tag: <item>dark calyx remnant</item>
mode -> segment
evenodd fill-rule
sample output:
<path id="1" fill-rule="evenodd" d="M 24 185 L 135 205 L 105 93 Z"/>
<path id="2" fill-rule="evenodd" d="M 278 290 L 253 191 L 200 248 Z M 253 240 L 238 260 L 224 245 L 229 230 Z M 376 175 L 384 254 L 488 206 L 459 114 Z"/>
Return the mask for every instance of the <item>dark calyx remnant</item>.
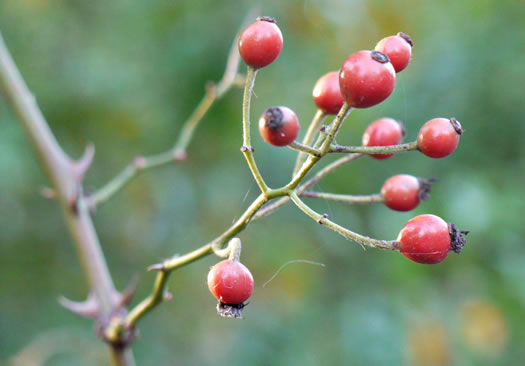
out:
<path id="1" fill-rule="evenodd" d="M 434 178 L 426 179 L 418 177 L 419 187 L 419 192 L 418 196 L 421 201 L 425 201 L 429 200 L 431 191 L 432 191 L 432 184 L 438 181 L 439 180 L 438 178 Z"/>
<path id="2" fill-rule="evenodd" d="M 217 305 L 217 311 L 220 316 L 227 318 L 232 318 L 241 319 L 243 318 L 242 313 L 243 308 L 248 305 L 243 303 L 239 304 L 226 304 L 222 302 L 218 301 L 220 302 Z"/>
<path id="3" fill-rule="evenodd" d="M 275 107 L 267 109 L 264 115 L 265 121 L 265 127 L 270 129 L 271 130 L 275 131 L 279 131 L 282 129 L 283 123 L 283 118 L 284 116 L 282 110 L 278 107 Z"/>
<path id="4" fill-rule="evenodd" d="M 390 62 L 390 61 L 389 57 L 385 54 L 381 52 L 377 51 L 371 51 L 371 56 L 374 60 L 384 64 Z"/>
<path id="5" fill-rule="evenodd" d="M 449 223 L 448 225 L 449 229 L 449 233 L 451 238 L 451 250 L 455 252 L 456 253 L 460 253 L 462 249 L 465 245 L 466 244 L 466 240 L 465 236 L 470 232 L 468 231 L 464 231 L 458 230 L 457 226 L 453 223 Z"/>
<path id="6" fill-rule="evenodd" d="M 261 16 L 257 17 L 256 21 L 264 21 L 276 24 L 276 22 L 274 18 L 267 16 Z"/>
<path id="7" fill-rule="evenodd" d="M 464 132 L 464 131 L 459 121 L 458 121 L 453 117 L 451 117 L 450 120 L 450 122 L 458 135 L 462 135 Z"/>
<path id="8" fill-rule="evenodd" d="M 401 32 L 400 31 L 397 35 L 402 38 L 412 47 L 414 46 L 413 40 L 411 38 L 408 34 Z"/>

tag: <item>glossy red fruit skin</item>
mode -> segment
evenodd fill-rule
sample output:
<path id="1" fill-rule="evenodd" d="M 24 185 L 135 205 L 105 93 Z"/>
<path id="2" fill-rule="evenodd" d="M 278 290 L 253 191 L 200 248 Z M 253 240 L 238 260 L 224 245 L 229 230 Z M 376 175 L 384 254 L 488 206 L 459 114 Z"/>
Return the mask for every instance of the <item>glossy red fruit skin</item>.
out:
<path id="1" fill-rule="evenodd" d="M 380 103 L 386 99 L 394 91 L 396 78 L 394 68 L 385 55 L 377 51 L 358 51 L 347 58 L 341 68 L 339 75 L 340 90 L 345 100 L 350 107 L 359 108 L 367 108 Z"/>
<path id="2" fill-rule="evenodd" d="M 239 39 L 238 46 L 241 57 L 247 65 L 251 66 L 256 69 L 264 67 L 275 61 L 280 54 L 283 46 L 283 39 L 281 31 L 272 18 L 266 17 L 259 17 L 257 21 L 244 30 Z"/>
<path id="3" fill-rule="evenodd" d="M 362 140 L 363 146 L 389 146 L 399 144 L 403 139 L 405 132 L 401 123 L 391 118 L 382 118 L 375 121 L 368 126 L 363 135 Z M 380 160 L 392 157 L 395 154 L 372 154 L 369 156 Z"/>
<path id="4" fill-rule="evenodd" d="M 415 262 L 425 264 L 435 264 L 444 260 L 449 254 L 451 247 L 451 239 L 448 225 L 443 219 L 434 215 L 426 214 L 417 216 L 407 222 L 400 232 L 397 240 L 400 244 L 400 252 L 407 258 Z"/>
<path id="5" fill-rule="evenodd" d="M 253 278 L 249 270 L 241 262 L 229 260 L 224 260 L 211 267 L 207 280 L 210 292 L 222 303 L 230 305 L 237 305 L 241 304 L 245 301 L 252 295 L 254 284 Z"/>
<path id="6" fill-rule="evenodd" d="M 339 111 L 344 103 L 344 99 L 341 93 L 339 83 L 339 73 L 336 71 L 326 73 L 326 74 L 319 78 L 314 87 L 313 92 L 313 98 L 318 108 L 328 114 L 336 115 Z"/>
<path id="7" fill-rule="evenodd" d="M 451 154 L 457 147 L 459 143 L 461 133 L 462 133 L 461 127 L 459 124 L 459 131 L 453 126 L 452 119 L 440 118 L 435 118 L 425 123 L 420 130 L 417 138 L 418 148 L 424 155 L 433 158 L 442 158 Z"/>
<path id="8" fill-rule="evenodd" d="M 397 74 L 398 73 L 405 69 L 411 61 L 412 47 L 413 43 L 408 35 L 401 33 L 397 35 L 386 37 L 379 41 L 375 47 L 375 50 L 386 54 L 389 58 Z"/>
<path id="9" fill-rule="evenodd" d="M 260 117 L 258 126 L 262 138 L 268 143 L 275 146 L 286 146 L 295 140 L 298 134 L 300 126 L 296 115 L 290 108 L 283 106 L 278 107 L 273 107 L 266 110 Z"/>
<path id="10" fill-rule="evenodd" d="M 381 189 L 381 194 L 384 199 L 384 204 L 391 209 L 398 211 L 408 211 L 412 210 L 418 206 L 420 202 L 419 193 L 420 195 L 420 184 L 419 179 L 411 175 L 403 174 L 399 175 L 393 176 L 386 180 Z"/>

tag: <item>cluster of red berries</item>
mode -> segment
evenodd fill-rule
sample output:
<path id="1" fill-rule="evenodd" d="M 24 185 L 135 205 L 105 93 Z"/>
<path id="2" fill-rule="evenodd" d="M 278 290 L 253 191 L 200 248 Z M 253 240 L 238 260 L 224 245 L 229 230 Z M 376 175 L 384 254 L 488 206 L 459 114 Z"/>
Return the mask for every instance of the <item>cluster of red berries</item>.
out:
<path id="1" fill-rule="evenodd" d="M 349 56 L 338 71 L 328 72 L 317 81 L 313 90 L 313 99 L 319 110 L 326 114 L 337 115 L 345 103 L 352 108 L 368 108 L 380 103 L 390 96 L 396 85 L 396 75 L 407 67 L 411 60 L 413 43 L 410 37 L 402 32 L 380 40 L 372 51 L 366 50 L 359 51 Z M 409 220 L 398 235 L 399 252 L 412 261 L 429 264 L 438 263 L 445 259 L 451 250 L 459 253 L 465 242 L 464 236 L 467 232 L 457 230 L 456 226 L 432 215 L 421 215 Z M 273 18 L 259 17 L 256 22 L 247 28 L 241 35 L 239 41 L 239 52 L 245 63 L 255 70 L 268 66 L 279 57 L 283 44 L 282 33 Z M 228 310 L 238 309 L 251 294 L 254 282 L 245 266 L 235 261 L 223 261 L 211 269 L 208 281 L 211 291 Z M 456 148 L 463 131 L 459 122 L 453 118 L 433 118 L 423 125 L 417 137 L 417 149 L 430 158 L 442 158 L 451 154 Z M 417 207 L 420 201 L 428 199 L 431 188 L 431 181 L 407 175 L 399 175 L 388 178 L 380 191 L 386 206 L 396 211 L 408 211 Z M 295 140 L 299 131 L 299 121 L 296 114 L 288 107 L 281 106 L 267 109 L 259 118 L 259 131 L 264 141 L 275 146 L 287 146 Z M 401 123 L 391 118 L 381 118 L 368 126 L 362 137 L 363 146 L 373 147 L 399 145 L 406 133 Z M 370 154 L 374 159 L 389 159 L 394 154 Z"/>

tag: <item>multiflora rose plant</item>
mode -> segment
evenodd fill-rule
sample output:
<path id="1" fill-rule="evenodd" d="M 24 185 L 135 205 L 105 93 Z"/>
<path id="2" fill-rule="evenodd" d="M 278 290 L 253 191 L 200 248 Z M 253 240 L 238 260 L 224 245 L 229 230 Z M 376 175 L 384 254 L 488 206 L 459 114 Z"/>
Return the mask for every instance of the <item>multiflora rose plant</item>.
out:
<path id="1" fill-rule="evenodd" d="M 339 152 L 349 154 L 365 153 L 376 159 L 388 159 L 399 151 L 418 150 L 431 158 L 440 158 L 451 154 L 456 148 L 463 130 L 456 119 L 435 118 L 424 124 L 415 143 L 400 145 L 406 133 L 402 123 L 391 118 L 382 118 L 369 125 L 363 136 L 363 147 L 359 148 L 335 145 L 333 141 L 352 108 L 368 108 L 380 103 L 390 96 L 395 87 L 396 73 L 405 69 L 410 62 L 413 43 L 410 37 L 404 33 L 382 39 L 373 51 L 363 50 L 350 55 L 344 62 L 339 72 L 328 72 L 317 81 L 313 89 L 314 102 L 319 109 L 306 134 L 302 143 L 295 140 L 298 135 L 300 124 L 294 111 L 284 106 L 268 108 L 259 119 L 259 131 L 263 140 L 276 147 L 287 146 L 300 152 L 291 182 L 280 189 L 269 189 L 255 164 L 254 151 L 250 144 L 250 100 L 257 71 L 277 60 L 283 46 L 283 36 L 274 19 L 269 17 L 259 17 L 256 22 L 248 27 L 241 35 L 239 41 L 239 52 L 248 69 L 243 105 L 244 144 L 241 149 L 264 197 L 287 196 L 304 212 L 320 223 L 364 245 L 376 246 L 400 251 L 405 257 L 417 263 L 432 264 L 438 263 L 445 259 L 450 251 L 460 252 L 465 243 L 464 235 L 468 232 L 458 230 L 454 224 L 448 224 L 436 215 L 422 215 L 414 218 L 407 223 L 395 241 L 380 241 L 359 235 L 330 221 L 326 215 L 318 214 L 298 197 L 303 196 L 337 200 L 348 202 L 383 202 L 389 208 L 399 211 L 409 211 L 418 206 L 421 200 L 428 200 L 432 181 L 403 174 L 392 177 L 386 181 L 378 195 L 364 196 L 339 195 L 299 190 L 296 182 L 300 182 L 314 165 L 326 154 Z M 252 276 L 242 264 L 230 259 L 213 266 L 208 279 L 210 290 L 219 300 L 218 311 L 221 316 L 241 317 L 240 313 L 253 288 Z M 226 290 L 225 281 L 229 292 L 246 294 L 232 303 L 225 302 L 217 293 Z M 337 115 L 330 125 L 319 127 L 326 115 Z M 227 276 L 228 281 L 220 279 L 223 267 L 228 269 L 223 272 L 236 274 Z M 309 156 L 304 162 L 303 155 Z"/>
<path id="2" fill-rule="evenodd" d="M 378 240 L 359 234 L 332 221 L 326 214 L 318 213 L 303 201 L 303 197 L 331 200 L 347 203 L 381 203 L 396 211 L 410 211 L 429 198 L 432 181 L 402 174 L 389 178 L 378 194 L 356 195 L 317 192 L 310 190 L 317 182 L 346 164 L 367 155 L 383 161 L 400 152 L 419 151 L 430 158 L 440 158 L 450 155 L 457 147 L 463 130 L 456 118 L 433 118 L 422 126 L 416 142 L 402 143 L 405 132 L 401 122 L 388 117 L 373 122 L 363 134 L 363 146 L 336 145 L 335 138 L 353 109 L 373 107 L 389 97 L 395 88 L 397 74 L 410 64 L 413 43 L 409 36 L 403 33 L 388 37 L 378 42 L 374 49 L 355 52 L 342 62 L 339 70 L 326 72 L 313 87 L 313 99 L 318 108 L 301 142 L 297 141 L 300 124 L 296 113 L 287 106 L 269 107 L 259 118 L 259 132 L 266 142 L 277 147 L 287 147 L 299 152 L 290 182 L 278 188 L 269 187 L 258 169 L 251 141 L 252 132 L 250 106 L 257 73 L 277 60 L 283 47 L 283 36 L 275 20 L 269 17 L 260 17 L 244 30 L 230 53 L 223 78 L 219 83 L 209 85 L 202 101 L 185 124 L 174 147 L 157 155 L 137 157 L 114 178 L 91 195 L 82 194 L 83 179 L 93 160 L 94 148 L 88 148 L 84 157 L 77 162 L 68 158 L 54 138 L 0 38 L 0 80 L 8 98 L 29 133 L 54 186 L 51 196 L 58 198 L 81 256 L 89 265 L 84 267 L 94 294 L 85 302 L 77 303 L 63 299 L 62 304 L 75 313 L 95 319 L 98 335 L 109 344 L 116 365 L 132 365 L 129 347 L 135 337 L 137 323 L 148 313 L 169 297 L 166 291 L 167 278 L 175 270 L 210 254 L 226 259 L 213 266 L 208 275 L 208 287 L 218 301 L 217 310 L 221 316 L 241 318 L 243 310 L 253 291 L 254 282 L 251 273 L 240 261 L 241 249 L 240 239 L 234 238 L 251 223 L 272 213 L 290 201 L 316 222 L 364 246 L 397 251 L 415 263 L 434 264 L 443 261 L 451 251 L 459 253 L 464 246 L 466 232 L 434 215 L 420 215 L 408 221 L 395 240 Z M 148 268 L 157 273 L 151 294 L 128 311 L 133 290 L 120 294 L 115 289 L 105 263 L 91 219 L 96 207 L 106 202 L 139 172 L 163 165 L 182 162 L 187 158 L 186 149 L 199 122 L 213 103 L 233 87 L 244 83 L 242 110 L 243 141 L 240 149 L 261 193 L 230 227 L 210 242 L 188 253 L 172 257 Z M 339 154 L 343 156 L 308 176 L 315 166 L 328 154 Z M 247 64 L 246 75 L 238 73 L 239 56 Z"/>

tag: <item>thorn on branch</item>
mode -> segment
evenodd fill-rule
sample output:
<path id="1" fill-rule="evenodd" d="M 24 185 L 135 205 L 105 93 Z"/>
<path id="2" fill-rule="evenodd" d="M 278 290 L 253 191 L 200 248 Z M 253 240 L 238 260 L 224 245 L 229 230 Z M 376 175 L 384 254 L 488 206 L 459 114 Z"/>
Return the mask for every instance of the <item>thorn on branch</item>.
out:
<path id="1" fill-rule="evenodd" d="M 166 291 L 163 296 L 163 301 L 171 301 L 173 298 L 173 294 L 169 293 L 171 292 Z"/>
<path id="2" fill-rule="evenodd" d="M 321 218 L 318 221 L 317 219 L 317 223 L 323 225 L 323 220 L 328 218 L 328 214 L 324 213 L 326 214 L 323 214 Z"/>
<path id="3" fill-rule="evenodd" d="M 179 149 L 175 151 L 173 157 L 174 160 L 179 162 L 181 161 L 185 161 L 187 157 L 187 155 L 186 151 Z"/>
<path id="4" fill-rule="evenodd" d="M 138 282 L 138 277 L 139 276 L 135 275 L 126 289 L 121 293 L 116 293 L 115 296 L 115 306 L 117 309 L 120 308 L 124 308 L 128 306 L 131 302 L 136 291 Z"/>
<path id="5" fill-rule="evenodd" d="M 142 156 L 136 156 L 132 161 L 132 165 L 135 170 L 139 170 L 144 169 L 144 168 L 146 165 L 146 159 Z"/>
<path id="6" fill-rule="evenodd" d="M 45 198 L 50 200 L 54 200 L 58 198 L 57 194 L 55 190 L 49 187 L 42 187 L 40 191 L 41 196 Z"/>
<path id="7" fill-rule="evenodd" d="M 83 317 L 93 319 L 97 319 L 100 313 L 100 308 L 97 300 L 93 292 L 91 292 L 86 300 L 82 302 L 78 302 L 70 300 L 63 296 L 60 296 L 58 299 L 59 304 L 63 307 L 72 312 Z"/>
<path id="8" fill-rule="evenodd" d="M 88 210 L 89 210 L 90 215 L 94 215 L 96 212 L 96 203 L 92 200 L 90 196 L 86 196 L 85 202 L 86 202 Z"/>
<path id="9" fill-rule="evenodd" d="M 243 152 L 244 153 L 248 151 L 251 151 L 252 153 L 255 152 L 254 148 L 252 147 L 244 146 L 244 145 L 240 148 L 241 152 Z"/>
<path id="10" fill-rule="evenodd" d="M 91 143 L 86 146 L 84 153 L 80 159 L 71 162 L 71 168 L 77 182 L 80 184 L 83 180 L 93 161 L 95 153 L 95 145 Z"/>
<path id="11" fill-rule="evenodd" d="M 165 267 L 163 263 L 158 263 L 160 264 L 155 264 L 148 267 L 147 270 L 148 271 L 164 271 L 165 269 Z"/>

